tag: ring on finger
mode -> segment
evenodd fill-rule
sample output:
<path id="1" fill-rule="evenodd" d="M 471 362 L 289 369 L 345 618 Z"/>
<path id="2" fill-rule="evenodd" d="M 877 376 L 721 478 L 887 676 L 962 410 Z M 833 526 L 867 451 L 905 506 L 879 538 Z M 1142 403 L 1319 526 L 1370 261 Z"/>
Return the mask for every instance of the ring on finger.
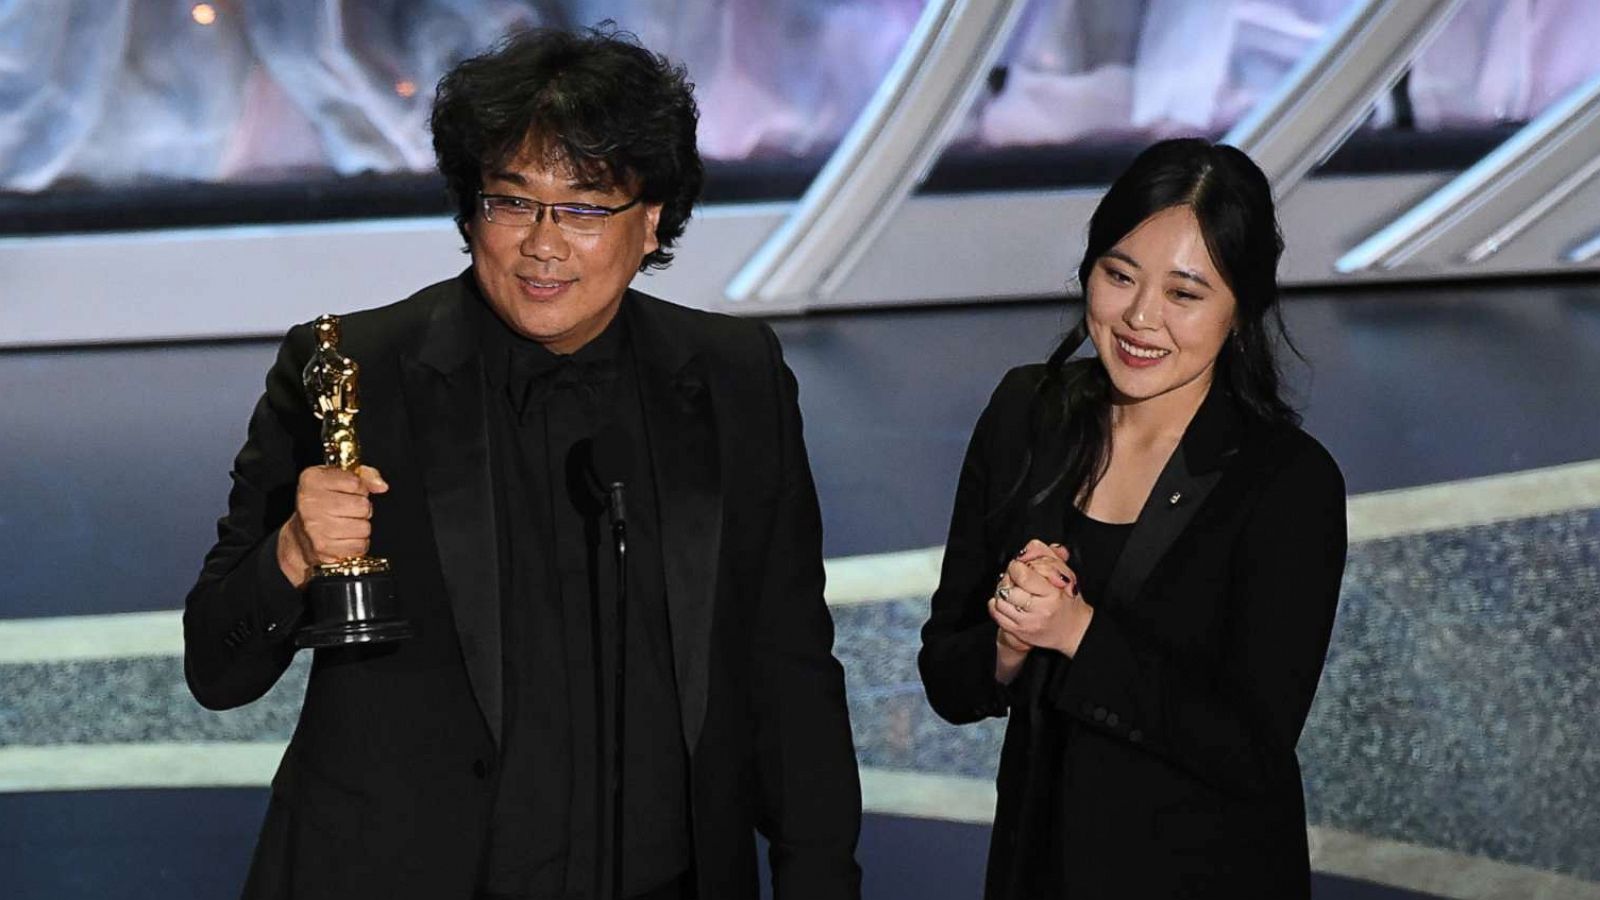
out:
<path id="1" fill-rule="evenodd" d="M 1010 602 L 1009 593 L 1011 588 L 1003 584 L 996 588 L 996 596 L 1003 601 Z"/>

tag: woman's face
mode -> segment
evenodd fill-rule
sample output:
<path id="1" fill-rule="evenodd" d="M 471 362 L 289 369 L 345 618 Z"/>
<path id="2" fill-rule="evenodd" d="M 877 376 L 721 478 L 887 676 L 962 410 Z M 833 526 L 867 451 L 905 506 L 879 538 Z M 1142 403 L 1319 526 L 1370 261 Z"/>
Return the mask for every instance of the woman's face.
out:
<path id="1" fill-rule="evenodd" d="M 1236 298 L 1213 264 L 1194 213 L 1189 206 L 1175 206 L 1148 217 L 1095 262 L 1086 289 L 1089 332 L 1109 376 L 1118 402 L 1138 402 L 1177 393 L 1202 397 L 1209 388 L 1216 360 L 1235 322 Z"/>

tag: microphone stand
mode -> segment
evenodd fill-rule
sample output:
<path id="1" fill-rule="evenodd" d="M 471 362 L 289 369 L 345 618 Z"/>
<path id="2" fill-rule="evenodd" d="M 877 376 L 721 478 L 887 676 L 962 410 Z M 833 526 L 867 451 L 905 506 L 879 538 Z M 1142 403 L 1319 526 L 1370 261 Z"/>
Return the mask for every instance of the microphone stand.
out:
<path id="1" fill-rule="evenodd" d="M 614 649 L 615 655 L 613 710 L 611 784 L 612 822 L 611 845 L 611 898 L 621 900 L 623 893 L 623 832 L 624 824 L 623 789 L 625 736 L 626 638 L 627 610 L 627 566 L 626 514 L 623 482 L 617 481 L 608 485 L 608 505 L 611 512 L 616 584 Z"/>

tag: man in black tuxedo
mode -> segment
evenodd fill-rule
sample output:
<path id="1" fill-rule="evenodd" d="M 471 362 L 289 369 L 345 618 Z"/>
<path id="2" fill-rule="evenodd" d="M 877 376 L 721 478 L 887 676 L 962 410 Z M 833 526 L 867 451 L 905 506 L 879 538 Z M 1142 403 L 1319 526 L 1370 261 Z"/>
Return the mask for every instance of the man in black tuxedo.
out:
<path id="1" fill-rule="evenodd" d="M 343 317 L 342 351 L 361 365 L 359 429 L 366 466 L 354 473 L 322 466 L 318 429 L 299 378 L 314 343 L 306 325 L 287 335 L 234 468 L 229 510 L 185 609 L 186 671 L 192 692 L 208 708 L 237 707 L 266 693 L 290 662 L 312 566 L 366 553 L 391 559 L 400 602 L 417 635 L 398 644 L 316 651 L 300 721 L 276 777 L 245 895 L 266 898 L 756 898 L 755 830 L 767 837 L 777 898 L 858 898 L 859 792 L 840 667 L 831 653 L 832 624 L 823 600 L 820 519 L 801 432 L 795 381 L 766 325 L 677 307 L 628 288 L 635 272 L 667 264 L 702 184 L 694 102 L 681 70 L 614 33 L 525 32 L 456 68 L 441 82 L 432 118 L 435 147 L 473 263 L 468 271 L 389 306 Z M 608 511 L 589 486 L 596 439 L 620 448 L 628 494 L 626 691 L 613 697 L 616 585 Z M 626 718 L 621 891 L 611 894 L 608 721 L 619 701 Z"/>

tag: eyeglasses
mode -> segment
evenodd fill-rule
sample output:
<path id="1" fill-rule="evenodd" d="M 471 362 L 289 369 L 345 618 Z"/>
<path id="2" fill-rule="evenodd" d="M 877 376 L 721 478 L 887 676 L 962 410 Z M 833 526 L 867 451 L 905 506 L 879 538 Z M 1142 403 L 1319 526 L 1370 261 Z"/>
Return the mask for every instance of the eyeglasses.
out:
<path id="1" fill-rule="evenodd" d="M 480 191 L 478 195 L 485 221 L 509 227 L 522 227 L 538 223 L 548 209 L 551 222 L 566 234 L 578 236 L 593 236 L 601 234 L 612 216 L 630 209 L 641 201 L 637 197 L 621 206 L 610 207 L 580 203 L 546 203 L 532 199 L 508 195 L 488 194 Z"/>

